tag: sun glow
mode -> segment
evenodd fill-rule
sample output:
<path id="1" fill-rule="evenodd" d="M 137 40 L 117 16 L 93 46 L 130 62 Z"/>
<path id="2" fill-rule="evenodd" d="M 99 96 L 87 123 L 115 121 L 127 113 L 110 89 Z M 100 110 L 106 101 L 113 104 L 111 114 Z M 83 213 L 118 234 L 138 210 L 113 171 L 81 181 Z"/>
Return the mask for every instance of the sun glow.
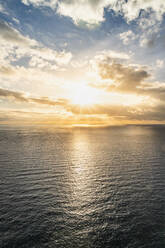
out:
<path id="1" fill-rule="evenodd" d="M 98 103 L 98 92 L 99 94 L 98 90 L 93 88 L 89 86 L 84 84 L 85 85 L 80 84 L 82 85 L 79 84 L 76 88 L 75 86 L 73 93 L 71 97 L 71 102 L 76 105 L 82 106 L 86 106 L 93 105 Z"/>
<path id="2" fill-rule="evenodd" d="M 149 101 L 149 97 L 147 96 L 142 96 L 134 94 L 124 94 L 116 92 L 109 92 L 105 94 L 104 102 L 107 104 L 115 105 L 126 106 L 136 106 L 144 104 L 147 101 Z M 151 99 L 150 102 L 151 104 Z"/>

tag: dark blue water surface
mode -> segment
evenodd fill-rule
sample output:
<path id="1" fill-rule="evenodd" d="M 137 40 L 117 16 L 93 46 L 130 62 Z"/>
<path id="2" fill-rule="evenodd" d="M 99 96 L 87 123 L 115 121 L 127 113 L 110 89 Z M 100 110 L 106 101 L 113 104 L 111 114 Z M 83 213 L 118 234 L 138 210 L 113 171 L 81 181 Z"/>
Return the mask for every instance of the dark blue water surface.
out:
<path id="1" fill-rule="evenodd" d="M 99 128 L 70 128 L 62 129 L 42 127 L 18 127 L 12 128 L 1 126 L 0 131 L 0 247 L 55 248 L 108 248 L 165 248 L 165 126 L 134 126 Z"/>

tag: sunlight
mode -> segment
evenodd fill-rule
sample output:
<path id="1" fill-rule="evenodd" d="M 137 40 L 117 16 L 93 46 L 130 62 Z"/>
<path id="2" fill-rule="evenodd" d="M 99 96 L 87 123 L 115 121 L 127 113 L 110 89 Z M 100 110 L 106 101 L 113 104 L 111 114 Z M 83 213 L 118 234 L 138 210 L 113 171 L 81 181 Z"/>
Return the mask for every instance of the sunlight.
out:
<path id="1" fill-rule="evenodd" d="M 140 105 L 145 104 L 145 102 L 149 100 L 149 97 L 147 96 L 142 96 L 134 94 L 126 94 L 115 92 L 107 92 L 106 94 L 105 92 L 104 103 L 108 105 L 109 104 L 113 106 L 115 105 L 120 106 L 136 106 Z M 153 101 L 150 100 L 150 105 Z"/>
<path id="2" fill-rule="evenodd" d="M 98 90 L 91 87 L 85 84 L 86 85 L 79 84 L 76 88 L 75 86 L 73 93 L 71 97 L 71 102 L 76 105 L 83 106 L 93 105 L 98 103 Z"/>

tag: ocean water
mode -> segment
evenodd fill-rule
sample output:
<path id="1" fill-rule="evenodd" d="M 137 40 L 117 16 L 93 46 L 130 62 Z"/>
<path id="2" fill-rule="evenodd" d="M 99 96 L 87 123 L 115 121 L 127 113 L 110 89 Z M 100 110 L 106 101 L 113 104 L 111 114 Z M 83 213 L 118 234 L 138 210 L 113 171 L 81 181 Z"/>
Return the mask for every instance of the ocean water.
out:
<path id="1" fill-rule="evenodd" d="M 92 248 L 165 248 L 165 126 L 134 126 L 99 128 L 70 128 L 62 129 L 42 127 L 19 127 L 11 128 L 0 125 L 0 248 L 17 248 L 21 247 L 36 248 Z"/>

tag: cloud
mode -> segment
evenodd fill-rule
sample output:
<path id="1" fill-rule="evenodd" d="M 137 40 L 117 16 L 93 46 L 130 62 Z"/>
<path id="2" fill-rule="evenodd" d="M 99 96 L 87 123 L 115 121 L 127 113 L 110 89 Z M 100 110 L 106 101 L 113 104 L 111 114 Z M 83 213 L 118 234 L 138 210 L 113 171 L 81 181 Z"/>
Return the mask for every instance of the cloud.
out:
<path id="1" fill-rule="evenodd" d="M 143 47 L 147 46 L 148 47 L 152 48 L 154 46 L 156 39 L 155 37 L 151 38 L 145 37 L 148 35 L 143 35 L 143 36 L 140 40 L 140 46 Z"/>
<path id="2" fill-rule="evenodd" d="M 75 24 L 81 24 L 81 22 L 87 23 L 90 25 L 95 25 L 100 23 L 104 21 L 104 8 L 108 6 L 109 5 L 109 1 L 107 0 L 78 0 L 80 1 L 74 0 L 69 1 L 67 0 L 63 0 L 65 1 L 60 1 L 58 5 L 58 13 L 62 15 L 71 17 L 73 20 Z"/>
<path id="3" fill-rule="evenodd" d="M 22 0 L 22 2 L 26 5 L 30 5 L 31 4 L 35 6 L 36 7 L 43 6 L 52 7 L 50 8 L 55 8 L 56 6 L 57 0 L 45 0 L 47 1 L 43 0 Z"/>
<path id="4" fill-rule="evenodd" d="M 156 121 L 160 122 L 165 121 L 165 102 L 159 102 L 156 104 L 152 104 L 152 102 L 148 102 L 137 105 L 128 106 L 121 104 L 97 104 L 91 108 L 85 107 L 80 109 L 80 107 L 72 104 L 69 100 L 65 99 L 51 99 L 47 97 L 33 97 L 29 95 L 23 93 L 0 88 L 0 98 L 4 98 L 10 101 L 14 101 L 24 103 L 35 104 L 40 105 L 40 113 L 36 113 L 30 111 L 26 112 L 15 111 L 3 112 L 0 120 L 1 122 L 14 121 L 24 120 L 25 122 L 34 123 L 32 122 L 46 123 L 44 122 L 50 123 L 55 121 L 59 124 L 76 124 L 80 123 L 95 124 L 99 124 L 101 125 L 110 123 L 113 121 L 119 121 L 119 123 L 128 123 L 130 120 L 130 123 L 140 121 L 140 122 L 147 121 Z M 64 114 L 60 111 L 59 113 L 54 111 L 50 113 L 46 112 L 47 113 L 42 112 L 41 105 L 57 107 L 61 107 L 65 111 Z M 163 95 L 165 92 L 165 88 L 162 89 Z M 141 76 L 139 80 L 140 81 L 145 76 Z M 160 88 L 159 93 L 160 95 Z"/>
<path id="5" fill-rule="evenodd" d="M 105 117 L 107 116 L 93 115 L 81 115 L 77 116 L 73 115 L 65 116 L 59 115 L 56 113 L 43 113 L 39 112 L 21 111 L 16 110 L 8 111 L 6 114 L 6 111 L 0 110 L 0 124 L 15 125 L 21 124 L 28 125 L 40 124 L 57 126 L 60 127 L 77 124 L 98 125 L 105 125 L 106 123 L 106 118 L 108 122 L 108 118 Z"/>
<path id="6" fill-rule="evenodd" d="M 17 62 L 16 61 L 20 59 L 20 58 L 27 57 L 31 60 L 30 61 L 29 65 L 33 67 L 37 67 L 41 68 L 45 67 L 53 70 L 58 67 L 56 66 L 59 65 L 65 65 L 69 63 L 73 55 L 69 52 L 61 51 L 56 51 L 47 47 L 44 47 L 43 45 L 36 41 L 26 36 L 23 36 L 19 31 L 15 29 L 7 23 L 3 21 L 0 21 L 0 43 L 1 49 L 0 60 L 1 64 L 9 64 L 13 61 Z"/>
<path id="7" fill-rule="evenodd" d="M 163 68 L 164 66 L 164 60 L 162 60 L 158 59 L 157 61 L 156 59 L 156 66 L 159 68 Z"/>
<path id="8" fill-rule="evenodd" d="M 54 65 L 50 68 L 50 66 L 44 67 L 38 68 L 40 67 L 30 67 L 16 66 L 2 63 L 2 65 L 0 65 L 0 87 L 14 90 L 18 91 L 29 92 L 30 94 L 43 95 L 50 96 L 54 98 L 62 97 L 64 92 L 65 88 L 69 86 L 68 82 L 69 78 L 68 74 L 63 72 L 59 72 L 59 70 L 53 69 Z"/>
<path id="9" fill-rule="evenodd" d="M 23 36 L 20 32 L 16 30 L 10 25 L 5 22 L 1 21 L 0 38 L 1 53 L 0 54 L 0 83 L 1 87 L 8 88 L 15 88 L 22 91 L 27 91 L 33 93 L 34 91 L 39 94 L 43 93 L 48 95 L 53 94 L 55 86 L 56 88 L 56 94 L 58 99 L 58 92 L 62 87 L 65 80 L 62 78 L 58 77 L 55 73 L 59 67 L 62 68 L 68 64 L 72 58 L 72 54 L 70 52 L 60 51 L 56 51 L 44 46 L 36 41 L 31 39 L 27 36 Z M 28 64 L 24 66 L 19 64 L 17 66 L 17 61 L 26 58 Z M 12 97 L 10 94 L 10 98 L 14 99 L 14 94 Z M 24 98 L 24 102 L 29 100 Z M 23 96 L 21 98 L 23 101 Z M 45 99 L 42 100 L 45 102 Z M 33 101 L 34 104 L 34 98 Z"/>
<path id="10" fill-rule="evenodd" d="M 18 45 L 28 46 L 26 45 L 31 46 L 32 46 L 36 45 L 36 41 L 33 40 L 28 37 L 26 37 L 21 34 L 15 29 L 5 22 L 1 20 L 0 21 L 0 34 L 1 40 L 4 40 L 6 42 L 12 43 L 11 42 L 15 45 L 20 46 Z"/>
<path id="11" fill-rule="evenodd" d="M 92 68 L 91 70 L 93 70 L 97 72 L 100 71 L 100 66 L 104 64 L 105 65 L 116 63 L 120 63 L 125 62 L 130 59 L 132 55 L 131 53 L 129 54 L 122 52 L 110 50 L 104 50 L 100 52 L 94 56 L 94 58 L 89 61 Z"/>
<path id="12" fill-rule="evenodd" d="M 114 89 L 118 91 L 122 91 L 131 92 L 135 90 L 141 83 L 142 82 L 150 76 L 148 72 L 145 70 L 141 68 L 130 66 L 126 66 L 115 62 L 111 64 L 107 64 L 105 63 L 99 64 L 99 69 L 102 79 L 110 79 L 114 81 L 113 85 L 111 85 L 109 86 L 109 90 Z"/>
<path id="13" fill-rule="evenodd" d="M 106 92 L 115 93 L 126 94 L 131 94 L 137 97 L 149 97 L 144 105 L 144 101 L 139 105 L 137 104 L 135 108 L 132 106 L 134 109 L 133 112 L 139 114 L 137 111 L 140 105 L 141 105 L 142 113 L 144 109 L 147 117 L 149 112 L 150 113 L 155 111 L 159 111 L 159 105 L 160 107 L 160 111 L 165 108 L 165 82 L 159 82 L 155 81 L 151 73 L 152 72 L 148 72 L 148 68 L 143 66 L 138 65 L 126 64 L 125 65 L 117 61 L 108 59 L 108 61 L 106 58 L 102 61 L 98 60 L 96 63 L 97 72 L 101 78 L 94 83 L 91 83 L 90 86 L 100 89 Z M 156 62 L 162 66 L 164 65 L 161 61 Z M 122 110 L 122 99 L 119 105 Z M 116 108 L 111 107 L 114 109 Z"/>
<path id="14" fill-rule="evenodd" d="M 127 60 L 130 59 L 131 55 L 132 54 L 129 54 L 122 52 L 111 50 L 103 50 L 103 51 L 98 53 L 95 57 L 94 60 L 101 61 L 106 61 L 121 60 L 119 61 L 123 60 Z"/>
<path id="15" fill-rule="evenodd" d="M 51 123 L 55 122 L 57 124 L 62 125 L 86 123 L 87 124 L 98 124 L 102 125 L 109 124 L 113 122 L 119 121 L 119 123 L 137 123 L 137 121 L 143 122 L 147 121 L 147 123 L 151 121 L 157 122 L 156 121 L 160 122 L 165 121 L 165 104 L 160 104 L 162 103 L 156 105 L 144 104 L 137 106 L 111 105 L 107 105 L 99 104 L 93 107 L 92 110 L 87 107 L 80 110 L 79 107 L 71 104 L 65 99 L 50 100 L 49 98 L 45 97 L 36 98 L 26 97 L 21 93 L 0 89 L 0 97 L 10 98 L 15 98 L 16 101 L 41 104 L 45 105 L 54 106 L 59 106 L 66 110 L 65 115 L 57 112 L 45 113 L 40 109 L 41 112 L 36 113 L 36 112 L 28 110 L 28 111 L 16 111 L 11 110 L 7 111 L 0 111 L 1 115 L 0 122 L 12 122 L 16 121 L 16 123 L 20 121 L 26 122 L 31 124 L 36 122 L 41 123 Z"/>
<path id="16" fill-rule="evenodd" d="M 154 104 L 165 104 L 165 82 L 157 82 L 154 78 L 152 72 L 145 66 L 140 65 L 136 64 L 130 64 L 128 60 L 114 59 L 109 56 L 105 54 L 101 58 L 96 56 L 92 62 L 92 66 L 94 67 L 95 72 L 98 76 L 96 80 L 89 85 L 91 86 L 100 89 L 104 90 L 106 92 L 114 92 L 124 94 L 130 94 L 142 96 L 149 96 L 150 100 L 154 102 Z M 163 67 L 164 63 L 162 60 L 157 60 L 156 63 L 159 68 Z"/>
<path id="17" fill-rule="evenodd" d="M 156 18 L 160 20 L 165 12 L 165 1 L 163 0 L 156 0 L 158 1 L 152 0 L 132 0 L 127 2 L 123 1 L 121 4 L 120 8 L 125 18 L 129 21 L 131 21 L 139 17 L 141 10 L 148 12 L 154 11 L 156 15 Z"/>
<path id="18" fill-rule="evenodd" d="M 23 93 L 0 88 L 0 98 L 5 98 L 7 99 L 16 101 L 21 102 L 34 103 L 52 106 L 66 106 L 68 102 L 66 99 L 62 99 L 52 100 L 47 97 L 42 97 L 36 98 L 28 96 L 27 96 Z"/>
<path id="19" fill-rule="evenodd" d="M 94 60 L 92 61 L 92 65 L 97 73 L 98 73 L 100 77 L 100 80 L 97 85 L 97 83 L 93 83 L 93 85 L 99 88 L 104 88 L 104 90 L 109 91 L 126 92 L 128 93 L 137 92 L 140 85 L 141 86 L 148 78 L 149 80 L 150 74 L 146 69 L 147 68 L 137 65 L 130 65 L 127 60 L 122 60 L 119 55 L 117 58 L 115 58 L 111 57 L 111 54 L 105 53 L 100 56 L 95 56 Z"/>
<path id="20" fill-rule="evenodd" d="M 34 49 L 28 49 L 28 50 L 23 52 L 23 55 L 26 56 L 30 56 L 30 61 L 29 65 L 33 67 L 41 67 L 39 68 L 46 67 L 51 69 L 55 69 L 56 68 L 55 64 L 60 65 L 65 65 L 69 63 L 72 57 L 72 54 L 69 52 L 63 52 L 65 51 L 58 52 L 48 48 L 44 47 L 37 47 Z M 19 57 L 19 52 L 18 55 Z M 20 52 L 21 54 L 21 51 Z"/>
<path id="21" fill-rule="evenodd" d="M 135 40 L 137 38 L 137 34 L 136 36 L 132 31 L 133 30 L 129 30 L 120 34 L 120 38 L 123 42 L 123 44 L 128 45 L 130 42 L 131 41 Z"/>
<path id="22" fill-rule="evenodd" d="M 0 68 L 0 74 L 3 75 L 13 75 L 15 72 L 13 68 L 11 67 L 13 66 L 3 66 L 3 64 Z"/>
<path id="23" fill-rule="evenodd" d="M 122 99 L 119 105 L 112 104 L 97 105 L 91 109 L 87 108 L 82 108 L 80 114 L 80 107 L 72 105 L 66 98 L 59 98 L 64 95 L 66 96 L 69 91 L 68 89 L 73 87 L 72 92 L 74 89 L 74 84 L 71 80 L 73 70 L 68 71 L 59 73 L 58 71 L 54 72 L 59 66 L 68 64 L 72 57 L 71 53 L 63 51 L 56 51 L 43 45 L 27 36 L 23 35 L 12 26 L 5 22 L 1 22 L 0 37 L 1 52 L 0 55 L 0 73 L 1 77 L 0 82 L 2 88 L 0 90 L 0 99 L 7 99 L 1 103 L 8 105 L 7 100 L 25 104 L 18 104 L 26 108 L 27 104 L 33 108 L 46 109 L 55 111 L 56 106 L 60 107 L 60 113 L 58 119 L 63 118 L 63 111 L 67 111 L 65 117 L 68 118 L 67 114 L 75 116 L 81 115 L 80 119 L 87 122 L 90 118 L 94 121 L 102 122 L 104 118 L 110 118 L 128 120 L 157 120 L 164 120 L 165 100 L 165 84 L 160 82 L 154 82 L 151 73 L 148 68 L 143 66 L 130 64 L 129 59 L 132 59 L 132 54 L 128 53 L 106 50 L 98 53 L 90 64 L 95 63 L 95 72 L 89 71 L 92 73 L 99 72 L 99 82 L 92 81 L 91 85 L 104 90 L 106 94 L 113 92 L 118 92 L 122 94 L 143 95 L 149 96 L 148 102 L 134 106 L 123 106 Z M 87 64 L 79 65 L 75 65 L 78 76 L 78 80 L 83 80 L 88 84 L 87 72 L 85 67 L 90 67 L 89 60 Z M 121 34 L 121 38 L 125 44 L 134 39 L 134 33 L 130 31 Z M 17 65 L 17 60 L 26 58 L 28 58 L 28 67 Z M 39 95 L 56 95 L 56 98 L 37 96 L 33 96 L 34 92 Z M 159 59 L 156 63 L 159 68 L 163 66 L 163 62 Z M 154 99 L 155 103 L 151 106 L 150 101 Z M 31 92 L 29 96 L 21 92 Z M 11 87 L 19 90 L 9 90 Z M 67 88 L 64 84 L 63 81 L 67 82 Z M 79 72 L 76 67 L 80 66 Z M 55 86 L 58 81 L 58 87 Z"/>
<path id="24" fill-rule="evenodd" d="M 28 101 L 34 103 L 47 105 L 52 106 L 59 106 L 66 107 L 68 103 L 68 100 L 64 99 L 52 100 L 47 97 L 41 97 L 39 98 L 28 98 Z"/>
<path id="25" fill-rule="evenodd" d="M 109 123 L 111 123 L 111 120 L 123 122 L 127 123 L 127 122 L 132 123 L 135 121 L 136 124 L 138 120 L 139 121 L 147 121 L 148 124 L 151 121 L 161 121 L 159 122 L 165 121 L 165 103 L 151 104 L 146 102 L 137 106 L 128 106 L 120 104 L 121 105 L 115 104 L 114 105 L 108 104 L 99 104 L 93 107 L 92 110 L 86 107 L 86 108 L 81 109 L 81 113 L 79 108 L 75 106 L 71 106 L 70 109 L 71 112 L 76 115 L 87 116 L 97 116 L 101 117 L 106 120 L 107 118 Z"/>
<path id="26" fill-rule="evenodd" d="M 21 102 L 28 102 L 28 99 L 25 97 L 24 96 L 22 93 L 18 92 L 16 92 L 5 89 L 0 88 L 0 97 L 3 98 L 14 99 Z"/>
<path id="27" fill-rule="evenodd" d="M 7 13 L 3 5 L 0 3 L 0 12 L 7 14 Z"/>
<path id="28" fill-rule="evenodd" d="M 44 6 L 52 8 L 53 10 L 57 10 L 57 14 L 58 13 L 65 16 L 71 17 L 75 24 L 80 24 L 82 21 L 90 25 L 95 25 L 100 23 L 104 21 L 104 9 L 107 8 L 114 10 L 117 13 L 122 14 L 127 21 L 131 21 L 139 17 L 141 10 L 148 12 L 154 12 L 156 20 L 161 20 L 163 15 L 165 12 L 165 1 L 163 0 L 134 0 L 123 1 L 115 0 L 61 0 L 63 1 L 57 0 L 22 0 L 23 3 L 27 5 L 31 4 L 35 6 L 35 7 L 39 7 Z"/>
<path id="29" fill-rule="evenodd" d="M 55 10 L 57 9 L 57 13 L 61 15 L 71 17 L 75 24 L 79 24 L 83 22 L 88 24 L 91 25 L 99 24 L 100 22 L 104 21 L 104 8 L 108 5 L 110 1 L 108 0 L 65 0 L 61 1 L 57 0 L 46 0 L 48 1 L 40 0 L 22 0 L 23 3 L 27 5 L 31 4 L 35 6 L 36 7 L 44 7 L 42 6 L 53 8 L 51 9 Z M 116 2 L 113 0 L 111 0 L 111 2 Z"/>

